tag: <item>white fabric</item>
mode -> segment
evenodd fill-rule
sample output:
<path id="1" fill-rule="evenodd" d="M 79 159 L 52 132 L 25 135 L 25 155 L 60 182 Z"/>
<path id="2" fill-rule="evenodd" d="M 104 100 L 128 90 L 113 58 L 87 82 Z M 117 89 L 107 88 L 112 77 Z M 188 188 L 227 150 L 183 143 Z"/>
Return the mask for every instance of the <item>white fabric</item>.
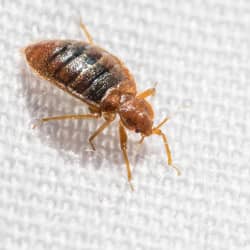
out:
<path id="1" fill-rule="evenodd" d="M 235 1 L 211 0 L 182 0 L 154 1 L 146 0 L 56 1 L 0 0 L 0 150 L 0 250 L 43 249 L 64 250 L 75 249 L 178 249 L 207 250 L 211 249 L 250 250 L 250 173 L 249 168 L 250 128 L 250 2 L 246 0 Z M 133 171 L 134 193 L 128 187 L 125 167 L 119 147 L 116 122 L 95 140 L 97 152 L 91 152 L 87 139 L 101 121 L 70 121 L 52 122 L 32 130 L 31 126 L 36 118 L 62 114 L 87 112 L 87 107 L 55 87 L 31 74 L 23 59 L 20 48 L 39 40 L 57 38 L 84 39 L 78 23 L 81 16 L 96 42 L 124 60 L 135 76 L 140 91 L 158 82 L 156 96 L 151 99 L 155 110 L 156 122 L 173 113 L 172 119 L 162 130 L 167 133 L 175 164 L 181 169 L 182 175 L 178 178 L 173 169 L 168 167 L 162 141 L 157 137 L 146 138 L 143 146 L 138 149 L 136 142 L 139 137 L 130 132 L 129 155 Z M 175 113 L 182 106 L 190 107 Z"/>

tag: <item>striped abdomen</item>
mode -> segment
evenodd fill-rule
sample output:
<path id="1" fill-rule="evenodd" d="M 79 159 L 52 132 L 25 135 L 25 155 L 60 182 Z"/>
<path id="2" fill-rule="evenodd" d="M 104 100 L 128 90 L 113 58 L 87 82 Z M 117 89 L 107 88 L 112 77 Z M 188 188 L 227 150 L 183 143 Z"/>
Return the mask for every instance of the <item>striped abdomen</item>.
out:
<path id="1" fill-rule="evenodd" d="M 27 60 L 31 67 L 43 77 L 51 81 L 61 88 L 84 101 L 91 103 L 99 104 L 102 99 L 108 90 L 116 86 L 122 82 L 128 81 L 134 85 L 133 79 L 123 64 L 114 56 L 97 46 L 82 42 L 66 40 L 53 40 L 51 41 L 46 41 L 31 45 L 25 49 L 25 53 Z"/>

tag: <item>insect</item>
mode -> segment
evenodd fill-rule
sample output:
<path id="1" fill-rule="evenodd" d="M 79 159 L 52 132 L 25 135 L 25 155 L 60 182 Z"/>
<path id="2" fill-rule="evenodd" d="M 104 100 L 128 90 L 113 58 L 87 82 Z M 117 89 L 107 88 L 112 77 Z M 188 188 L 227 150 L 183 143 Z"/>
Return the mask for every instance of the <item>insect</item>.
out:
<path id="1" fill-rule="evenodd" d="M 89 114 L 70 114 L 52 117 L 43 118 L 38 121 L 41 123 L 58 120 L 73 119 L 97 119 L 103 117 L 104 121 L 101 125 L 89 138 L 89 143 L 95 151 L 93 140 L 106 128 L 112 123 L 117 115 L 119 116 L 119 128 L 120 146 L 125 162 L 127 173 L 128 182 L 131 184 L 132 175 L 127 152 L 127 138 L 126 129 L 131 130 L 141 135 L 140 143 L 144 142 L 144 138 L 153 135 L 157 135 L 162 138 L 168 160 L 168 165 L 173 167 L 180 174 L 179 170 L 173 165 L 171 153 L 166 136 L 160 128 L 170 119 L 164 118 L 158 125 L 153 126 L 154 113 L 151 105 L 146 100 L 146 98 L 155 94 L 155 88 L 150 88 L 140 93 L 137 93 L 135 79 L 122 61 L 104 49 L 95 44 L 85 25 L 81 21 L 80 25 L 87 39 L 87 42 L 71 40 L 48 40 L 29 45 L 23 51 L 27 62 L 34 72 L 38 73 L 39 76 L 49 81 L 55 85 L 88 105 L 89 109 Z"/>

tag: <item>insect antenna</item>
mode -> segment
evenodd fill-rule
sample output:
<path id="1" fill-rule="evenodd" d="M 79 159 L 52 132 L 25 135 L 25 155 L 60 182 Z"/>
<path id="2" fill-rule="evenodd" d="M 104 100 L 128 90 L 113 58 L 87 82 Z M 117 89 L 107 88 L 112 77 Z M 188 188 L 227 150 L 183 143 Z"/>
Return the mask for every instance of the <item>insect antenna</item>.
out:
<path id="1" fill-rule="evenodd" d="M 168 121 L 170 120 L 168 119 L 170 118 L 166 117 L 158 125 L 152 129 L 152 134 L 158 135 L 161 136 L 161 137 L 163 141 L 166 153 L 168 160 L 168 165 L 172 167 L 176 170 L 178 176 L 179 175 L 181 174 L 181 173 L 179 169 L 174 165 L 173 165 L 172 161 L 172 157 L 168 142 L 167 137 L 162 131 L 160 128 L 161 127 Z"/>

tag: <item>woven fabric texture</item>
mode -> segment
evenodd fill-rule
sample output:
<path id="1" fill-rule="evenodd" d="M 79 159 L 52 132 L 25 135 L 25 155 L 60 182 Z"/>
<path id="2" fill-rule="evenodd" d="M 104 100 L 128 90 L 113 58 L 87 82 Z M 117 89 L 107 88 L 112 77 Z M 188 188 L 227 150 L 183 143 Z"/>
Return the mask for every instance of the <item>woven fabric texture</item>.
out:
<path id="1" fill-rule="evenodd" d="M 166 0 L 153 1 L 147 0 L 102 0 L 98 1 L 72 0 L 31 1 L 25 0 L 0 0 L 0 212 L 0 250 L 77 250 L 92 249 L 181 250 L 185 249 L 200 250 L 246 250 L 250 249 L 250 94 L 250 0 L 244 0 Z M 134 193 L 127 183 L 126 171 L 119 145 L 117 121 L 95 140 L 96 152 L 92 151 L 88 143 L 88 137 L 102 121 L 64 121 L 50 122 L 32 130 L 32 125 L 37 118 L 70 113 L 85 113 L 89 110 L 85 105 L 43 80 L 37 78 L 26 65 L 20 49 L 36 41 L 47 39 L 85 39 L 79 25 L 80 16 L 84 21 L 96 43 L 120 57 L 133 73 L 140 91 L 153 86 L 157 82 L 157 94 L 150 99 L 155 111 L 155 125 L 168 115 L 172 119 L 163 127 L 172 150 L 174 164 L 180 168 L 182 174 L 179 178 L 172 167 L 168 167 L 163 144 L 160 138 L 156 136 L 145 138 L 145 144 L 138 146 L 139 135 L 129 132 L 128 152 L 133 170 Z"/>

